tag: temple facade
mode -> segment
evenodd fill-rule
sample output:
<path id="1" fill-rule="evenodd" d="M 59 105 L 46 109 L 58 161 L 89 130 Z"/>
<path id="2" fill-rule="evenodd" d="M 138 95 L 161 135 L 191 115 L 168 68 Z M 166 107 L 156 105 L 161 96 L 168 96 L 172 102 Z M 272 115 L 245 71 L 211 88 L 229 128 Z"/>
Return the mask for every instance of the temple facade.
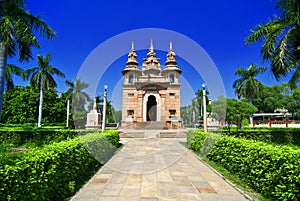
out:
<path id="1" fill-rule="evenodd" d="M 137 59 L 137 55 L 134 49 L 134 43 L 132 43 L 132 47 L 128 55 L 128 60 L 125 67 L 121 73 L 124 77 L 122 101 L 122 128 L 137 128 L 147 124 L 158 125 L 162 125 L 164 129 L 175 129 L 181 127 L 180 106 L 180 89 L 181 85 L 179 81 L 179 78 L 182 72 L 180 68 L 177 66 L 176 55 L 172 47 L 172 42 L 170 42 L 170 47 L 166 57 L 165 67 L 163 69 L 160 64 L 160 59 L 156 57 L 152 41 L 151 42 L 149 50 L 147 54 L 147 58 L 143 59 L 142 65 L 140 68 Z"/>

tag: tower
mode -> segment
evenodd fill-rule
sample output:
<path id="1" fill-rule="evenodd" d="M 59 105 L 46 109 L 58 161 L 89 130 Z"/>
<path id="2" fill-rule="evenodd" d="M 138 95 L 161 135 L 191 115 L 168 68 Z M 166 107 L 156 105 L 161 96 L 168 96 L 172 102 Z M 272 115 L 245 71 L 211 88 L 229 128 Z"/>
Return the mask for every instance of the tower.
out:
<path id="1" fill-rule="evenodd" d="M 154 50 L 153 42 L 151 40 L 149 50 L 147 54 L 147 58 L 144 58 L 141 68 L 138 67 L 137 55 L 134 49 L 134 43 L 132 43 L 132 47 L 128 55 L 128 59 L 125 67 L 122 72 L 124 77 L 122 101 L 122 127 L 129 128 L 135 128 L 145 123 L 150 122 L 158 124 L 163 124 L 165 128 L 181 128 L 180 107 L 180 86 L 179 77 L 182 71 L 177 65 L 176 56 L 171 43 L 167 56 L 165 68 L 162 69 L 160 63 L 160 59 L 156 57 L 156 54 Z"/>

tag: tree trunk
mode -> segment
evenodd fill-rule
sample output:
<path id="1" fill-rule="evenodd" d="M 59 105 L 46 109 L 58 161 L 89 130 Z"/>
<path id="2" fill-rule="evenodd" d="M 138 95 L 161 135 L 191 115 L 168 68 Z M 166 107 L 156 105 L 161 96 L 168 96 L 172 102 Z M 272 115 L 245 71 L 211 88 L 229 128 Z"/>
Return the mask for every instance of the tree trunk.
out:
<path id="1" fill-rule="evenodd" d="M 4 92 L 5 75 L 7 60 L 7 47 L 2 41 L 0 44 L 0 117 L 2 113 L 3 96 Z"/>
<path id="2" fill-rule="evenodd" d="M 38 122 L 38 127 L 41 127 L 42 116 L 42 112 L 43 98 L 43 87 L 42 80 L 41 78 L 40 91 L 40 96 L 39 107 Z"/>

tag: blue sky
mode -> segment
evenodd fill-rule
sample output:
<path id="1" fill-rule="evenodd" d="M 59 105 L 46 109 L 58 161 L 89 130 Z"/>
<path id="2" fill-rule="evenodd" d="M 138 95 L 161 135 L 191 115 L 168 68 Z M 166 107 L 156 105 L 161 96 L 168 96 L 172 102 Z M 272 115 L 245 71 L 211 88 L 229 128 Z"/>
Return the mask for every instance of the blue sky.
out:
<path id="1" fill-rule="evenodd" d="M 42 49 L 33 50 L 34 55 L 52 53 L 52 65 L 57 67 L 66 75 L 66 79 L 73 81 L 86 58 L 97 46 L 114 36 L 130 30 L 146 28 L 158 28 L 171 30 L 183 34 L 198 43 L 209 55 L 218 69 L 224 83 L 227 97 L 235 97 L 234 91 L 232 87 L 233 81 L 237 78 L 234 74 L 234 70 L 239 67 L 248 67 L 251 63 L 269 66 L 268 62 L 263 64 L 260 55 L 261 44 L 246 46 L 245 39 L 255 25 L 265 22 L 275 14 L 275 0 L 242 0 L 214 1 L 189 0 L 183 1 L 162 1 L 154 0 L 148 1 L 132 0 L 128 1 L 72 0 L 63 0 L 41 1 L 27 0 L 27 8 L 34 14 L 42 14 L 43 18 L 58 34 L 52 42 L 41 39 Z M 106 80 L 100 82 L 110 85 L 116 85 L 115 80 L 121 78 L 121 71 L 125 65 L 126 55 L 121 56 L 115 63 L 114 70 L 107 71 Z M 192 79 L 193 70 L 191 66 L 183 74 L 194 90 L 200 88 L 201 83 Z M 278 83 L 269 71 L 257 78 L 265 85 L 271 85 Z M 62 79 L 58 78 L 58 91 L 62 92 L 67 89 Z M 36 60 L 20 65 L 27 69 L 36 65 Z M 10 59 L 9 63 L 17 63 L 15 59 Z M 146 56 L 142 51 L 139 60 Z M 18 81 L 18 85 L 27 83 Z M 130 50 L 130 44 L 127 49 Z"/>

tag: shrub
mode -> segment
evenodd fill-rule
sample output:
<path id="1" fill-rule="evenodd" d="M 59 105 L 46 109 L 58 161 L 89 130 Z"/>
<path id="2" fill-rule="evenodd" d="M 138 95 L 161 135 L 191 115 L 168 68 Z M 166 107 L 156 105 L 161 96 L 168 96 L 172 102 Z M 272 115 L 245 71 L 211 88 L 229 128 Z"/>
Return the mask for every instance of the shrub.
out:
<path id="1" fill-rule="evenodd" d="M 0 128 L 0 143 L 4 144 L 11 144 L 15 147 L 18 147 L 23 145 L 27 143 L 37 146 L 42 146 L 46 144 L 48 144 L 53 141 L 57 142 L 78 136 L 78 134 L 82 132 L 86 133 L 88 131 L 80 131 L 72 129 L 43 128 L 31 127 L 10 127 L 12 128 L 6 127 L 2 128 Z"/>
<path id="2" fill-rule="evenodd" d="M 0 164 L 0 200 L 62 200 L 69 196 L 71 192 L 78 189 L 99 167 L 102 163 L 100 163 L 91 156 L 89 152 L 89 146 L 99 145 L 94 152 L 101 156 L 106 155 L 101 162 L 106 162 L 107 159 L 111 157 L 116 148 L 114 145 L 119 137 L 118 131 L 111 132 L 102 134 L 98 133 L 88 134 L 78 137 L 57 143 L 57 141 L 40 149 L 33 149 L 26 153 L 24 153 L 22 158 L 18 158 L 13 164 Z M 108 140 L 112 140 L 111 144 Z"/>
<path id="3" fill-rule="evenodd" d="M 300 129 L 298 128 L 259 128 L 253 127 L 255 128 L 248 128 L 250 127 L 243 129 L 233 129 L 229 130 L 225 128 L 222 129 L 222 133 L 223 133 L 230 136 L 238 137 L 242 137 L 248 139 L 258 140 L 266 142 L 274 143 L 279 144 L 291 144 L 300 145 Z"/>
<path id="4" fill-rule="evenodd" d="M 267 197 L 277 200 L 300 200 L 300 150 L 285 146 L 276 146 L 263 142 L 259 142 L 252 140 L 248 140 L 241 138 L 237 138 L 223 135 L 212 150 L 207 157 L 211 160 L 219 164 L 224 167 L 233 174 L 238 175 L 243 180 L 249 184 L 253 189 Z M 206 135 L 201 132 L 194 133 L 195 135 L 194 139 L 202 138 Z M 189 136 L 188 140 L 188 144 L 190 144 L 197 148 L 196 141 L 189 141 L 193 138 Z M 202 135 L 202 137 L 198 137 L 197 135 Z"/>

